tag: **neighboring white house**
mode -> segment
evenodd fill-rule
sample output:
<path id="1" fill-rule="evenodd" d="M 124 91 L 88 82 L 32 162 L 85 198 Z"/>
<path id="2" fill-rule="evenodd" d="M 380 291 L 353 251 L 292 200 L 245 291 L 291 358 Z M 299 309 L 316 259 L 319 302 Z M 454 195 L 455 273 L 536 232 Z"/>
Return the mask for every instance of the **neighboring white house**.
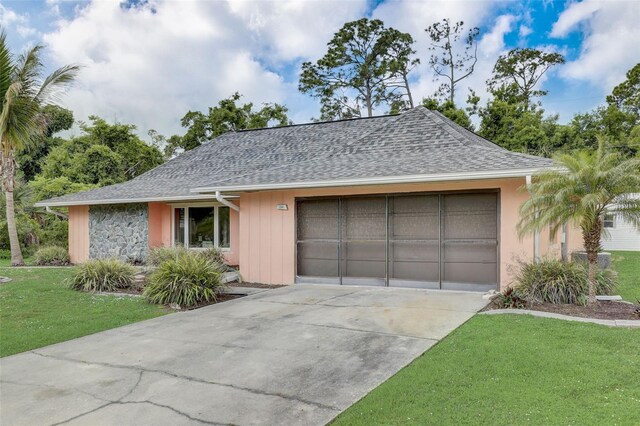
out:
<path id="1" fill-rule="evenodd" d="M 630 223 L 622 219 L 619 215 L 611 214 L 606 214 L 604 220 L 604 226 L 607 232 L 605 234 L 602 239 L 602 248 L 605 250 L 617 250 L 640 251 L 640 232 Z"/>

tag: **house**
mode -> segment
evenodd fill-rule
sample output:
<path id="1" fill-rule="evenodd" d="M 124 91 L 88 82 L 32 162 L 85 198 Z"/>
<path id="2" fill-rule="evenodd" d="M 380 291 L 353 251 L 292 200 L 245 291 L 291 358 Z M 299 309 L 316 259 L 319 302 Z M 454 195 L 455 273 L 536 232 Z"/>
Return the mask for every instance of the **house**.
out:
<path id="1" fill-rule="evenodd" d="M 605 215 L 603 223 L 605 230 L 601 244 L 603 249 L 607 251 L 619 250 L 640 251 L 640 232 L 633 224 L 616 214 L 610 213 Z M 640 194 L 634 194 L 636 198 L 640 197 Z"/>
<path id="2" fill-rule="evenodd" d="M 395 115 L 317 123 L 227 133 L 128 182 L 43 201 L 37 205 L 69 207 L 69 250 L 73 263 L 92 258 L 116 256 L 132 260 L 144 258 L 150 247 L 180 245 L 195 249 L 221 247 L 230 263 L 238 266 L 245 281 L 272 284 L 315 283 L 349 284 L 473 290 L 487 290 L 508 285 L 510 266 L 516 259 L 530 260 L 536 255 L 565 252 L 580 247 L 580 233 L 571 229 L 554 240 L 542 235 L 517 237 L 518 207 L 529 195 L 521 189 L 529 176 L 551 166 L 550 159 L 510 152 L 453 123 L 439 113 L 420 107 Z"/>

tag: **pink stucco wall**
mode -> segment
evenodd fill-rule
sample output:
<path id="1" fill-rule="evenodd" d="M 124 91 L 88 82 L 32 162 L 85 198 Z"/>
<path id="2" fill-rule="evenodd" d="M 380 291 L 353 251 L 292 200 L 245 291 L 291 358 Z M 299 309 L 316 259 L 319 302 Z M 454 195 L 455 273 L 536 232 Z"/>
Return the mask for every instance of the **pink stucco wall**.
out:
<path id="1" fill-rule="evenodd" d="M 80 263 L 86 261 L 89 256 L 89 206 L 69 206 L 68 217 L 69 255 L 71 263 Z"/>
<path id="2" fill-rule="evenodd" d="M 504 288 L 511 280 L 509 269 L 516 259 L 532 260 L 534 252 L 533 236 L 529 235 L 521 239 L 517 236 L 516 227 L 519 206 L 528 197 L 527 193 L 518 190 L 524 183 L 524 178 L 421 184 L 410 184 L 379 186 L 365 186 L 244 193 L 235 203 L 241 206 L 240 213 L 231 209 L 230 222 L 231 229 L 230 250 L 224 254 L 230 264 L 239 265 L 243 277 L 246 281 L 273 284 L 292 284 L 295 279 L 295 197 L 328 196 L 417 192 L 493 189 L 500 189 L 500 283 Z M 88 206 L 74 206 L 69 208 L 69 250 L 72 262 L 79 263 L 89 258 Z M 171 207 L 164 203 L 149 203 L 149 247 L 166 246 L 171 245 Z M 540 232 L 540 255 L 559 254 L 561 234 L 550 240 L 549 232 Z M 569 227 L 567 234 L 568 253 L 582 248 L 582 242 L 579 228 Z M 288 204 L 288 211 L 276 210 L 276 204 Z"/>
<path id="3" fill-rule="evenodd" d="M 494 189 L 500 189 L 500 283 L 502 287 L 507 286 L 511 279 L 509 267 L 517 259 L 529 260 L 533 258 L 534 250 L 533 236 L 529 235 L 521 239 L 517 235 L 516 228 L 519 205 L 528 197 L 528 193 L 518 190 L 525 182 L 524 178 L 419 184 L 411 184 L 310 189 L 247 193 L 241 195 L 242 207 L 240 213 L 240 270 L 245 281 L 272 284 L 293 284 L 295 277 L 295 197 L 329 196 L 386 193 L 391 193 Z M 549 244 L 547 232 L 545 244 L 541 244 L 541 254 L 546 254 L 554 244 Z M 276 210 L 276 204 L 288 204 L 288 211 Z"/>
<path id="4" fill-rule="evenodd" d="M 167 247 L 171 245 L 171 206 L 167 204 L 153 202 L 148 204 L 148 243 L 150 248 L 163 246 Z"/>

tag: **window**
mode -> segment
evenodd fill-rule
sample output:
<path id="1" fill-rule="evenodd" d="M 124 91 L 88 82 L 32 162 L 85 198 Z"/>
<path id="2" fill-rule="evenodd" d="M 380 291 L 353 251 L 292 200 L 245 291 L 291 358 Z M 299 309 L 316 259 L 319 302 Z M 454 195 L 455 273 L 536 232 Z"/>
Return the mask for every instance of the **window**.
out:
<path id="1" fill-rule="evenodd" d="M 615 215 L 609 213 L 604 215 L 603 223 L 605 228 L 615 228 Z"/>
<path id="2" fill-rule="evenodd" d="M 190 248 L 200 248 L 204 249 L 216 247 L 223 248 L 230 248 L 230 208 L 223 206 L 188 206 L 174 208 L 173 219 L 173 242 L 174 246 L 184 246 Z"/>

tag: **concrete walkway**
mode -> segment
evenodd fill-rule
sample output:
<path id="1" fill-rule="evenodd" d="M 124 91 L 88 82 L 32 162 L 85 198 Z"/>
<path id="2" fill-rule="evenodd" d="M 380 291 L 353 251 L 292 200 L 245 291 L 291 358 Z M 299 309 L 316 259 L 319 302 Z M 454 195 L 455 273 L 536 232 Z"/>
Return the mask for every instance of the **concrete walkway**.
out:
<path id="1" fill-rule="evenodd" d="M 270 290 L 224 303 L 184 313 L 177 313 L 0 359 L 0 423 L 7 426 L 57 424 L 92 425 L 275 424 L 296 425 L 325 424 L 468 319 L 486 304 L 480 294 L 397 289 L 302 285 Z"/>

